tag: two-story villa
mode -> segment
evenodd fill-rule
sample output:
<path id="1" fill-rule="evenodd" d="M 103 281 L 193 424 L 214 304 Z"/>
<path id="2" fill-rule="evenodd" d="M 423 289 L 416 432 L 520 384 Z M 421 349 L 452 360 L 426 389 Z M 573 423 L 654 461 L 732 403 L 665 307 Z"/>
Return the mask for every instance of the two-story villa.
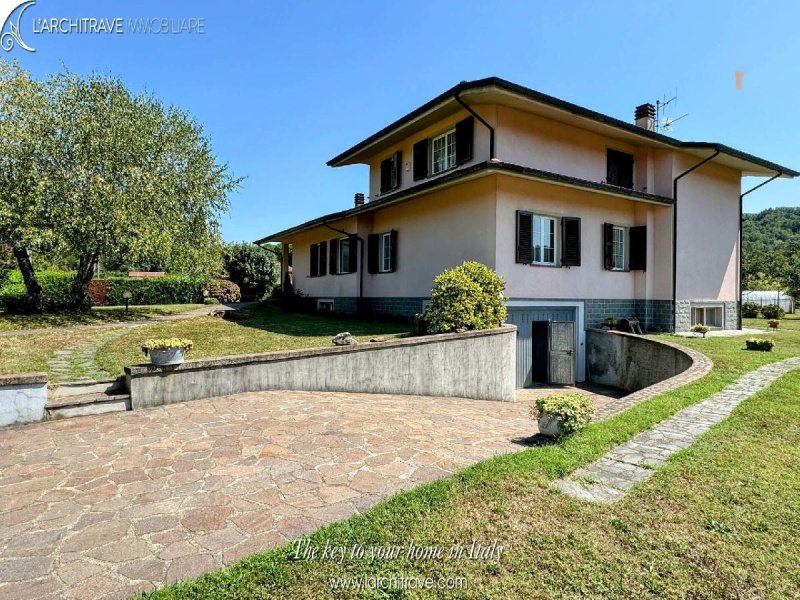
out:
<path id="1" fill-rule="evenodd" d="M 725 329 L 740 328 L 741 177 L 795 177 L 796 171 L 717 143 L 684 142 L 655 132 L 653 105 L 638 106 L 634 125 L 494 77 L 459 84 L 332 159 L 329 166 L 366 164 L 370 166 L 369 198 L 356 193 L 355 206 L 265 237 L 257 243 L 282 242 L 285 272 L 291 249 L 295 287 L 316 300 L 319 310 L 412 316 L 422 311 L 435 275 L 466 260 L 477 260 L 494 268 L 507 282 L 509 321 L 519 327 L 517 374 L 520 388 L 538 379 L 562 382 L 585 380 L 584 331 L 608 318 L 636 318 L 648 329 L 685 330 L 698 323 Z"/>

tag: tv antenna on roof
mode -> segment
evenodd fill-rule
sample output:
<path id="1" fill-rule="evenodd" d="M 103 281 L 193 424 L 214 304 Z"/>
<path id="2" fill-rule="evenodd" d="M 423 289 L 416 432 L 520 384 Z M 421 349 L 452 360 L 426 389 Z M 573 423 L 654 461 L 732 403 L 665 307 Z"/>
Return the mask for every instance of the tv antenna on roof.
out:
<path id="1" fill-rule="evenodd" d="M 676 89 L 673 95 L 668 100 L 665 94 L 661 100 L 656 100 L 656 108 L 655 131 L 659 132 L 664 131 L 668 132 L 672 131 L 673 124 L 687 116 L 689 112 L 674 118 L 669 116 L 669 112 L 677 107 L 678 95 Z"/>

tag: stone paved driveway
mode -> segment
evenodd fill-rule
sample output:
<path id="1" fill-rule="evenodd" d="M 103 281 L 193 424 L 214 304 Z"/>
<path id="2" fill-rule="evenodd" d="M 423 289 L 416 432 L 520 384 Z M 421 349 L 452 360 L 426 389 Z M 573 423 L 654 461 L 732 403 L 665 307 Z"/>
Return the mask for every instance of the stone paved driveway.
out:
<path id="1" fill-rule="evenodd" d="M 73 419 L 0 430 L 0 599 L 93 598 L 120 597 L 227 565 L 248 554 L 267 549 L 362 510 L 393 493 L 436 478 L 493 455 L 522 449 L 517 440 L 536 433 L 526 402 L 502 403 L 440 398 L 297 392 L 260 392 L 139 411 Z"/>

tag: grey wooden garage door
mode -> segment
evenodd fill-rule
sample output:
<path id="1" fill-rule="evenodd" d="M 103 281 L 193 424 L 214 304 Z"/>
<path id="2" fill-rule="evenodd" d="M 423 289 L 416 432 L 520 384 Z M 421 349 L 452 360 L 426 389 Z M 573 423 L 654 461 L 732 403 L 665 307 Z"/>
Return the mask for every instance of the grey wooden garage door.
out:
<path id="1" fill-rule="evenodd" d="M 517 326 L 516 378 L 516 384 L 518 388 L 529 387 L 533 384 L 532 367 L 533 356 L 532 335 L 532 324 L 536 321 L 568 321 L 575 322 L 575 308 L 553 307 L 517 308 L 509 307 L 508 312 L 507 322 Z"/>

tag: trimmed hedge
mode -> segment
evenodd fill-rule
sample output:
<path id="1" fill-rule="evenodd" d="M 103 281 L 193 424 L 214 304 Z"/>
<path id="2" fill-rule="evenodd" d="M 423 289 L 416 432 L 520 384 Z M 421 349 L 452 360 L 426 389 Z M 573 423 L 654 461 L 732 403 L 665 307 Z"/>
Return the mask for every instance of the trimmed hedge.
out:
<path id="1" fill-rule="evenodd" d="M 207 280 L 177 275 L 167 275 L 159 278 L 143 278 L 111 277 L 100 280 L 94 280 L 90 286 L 90 295 L 95 302 L 107 305 L 125 305 L 124 291 L 130 291 L 133 297 L 128 301 L 132 305 L 183 304 L 202 303 Z M 42 271 L 37 273 L 38 280 L 43 289 L 43 307 L 46 312 L 58 312 L 69 307 L 75 273 L 58 271 Z M 19 270 L 12 272 L 7 284 L 0 290 L 0 311 L 12 314 L 22 314 L 32 312 L 33 308 L 26 292 Z"/>
<path id="2" fill-rule="evenodd" d="M 75 273 L 59 271 L 43 271 L 35 273 L 43 291 L 43 307 L 45 311 L 52 312 L 63 310 L 69 306 L 71 298 L 72 287 Z M 28 296 L 19 270 L 15 270 L 10 275 L 7 283 L 0 291 L 0 310 L 12 314 L 23 314 L 32 312 L 34 308 Z"/>
<path id="3" fill-rule="evenodd" d="M 124 291 L 130 291 L 133 297 L 128 301 L 132 305 L 182 304 L 203 303 L 203 292 L 206 286 L 206 280 L 178 275 L 166 275 L 162 277 L 135 278 L 119 277 L 112 277 L 107 279 L 110 285 L 106 301 L 110 305 L 125 305 Z"/>

